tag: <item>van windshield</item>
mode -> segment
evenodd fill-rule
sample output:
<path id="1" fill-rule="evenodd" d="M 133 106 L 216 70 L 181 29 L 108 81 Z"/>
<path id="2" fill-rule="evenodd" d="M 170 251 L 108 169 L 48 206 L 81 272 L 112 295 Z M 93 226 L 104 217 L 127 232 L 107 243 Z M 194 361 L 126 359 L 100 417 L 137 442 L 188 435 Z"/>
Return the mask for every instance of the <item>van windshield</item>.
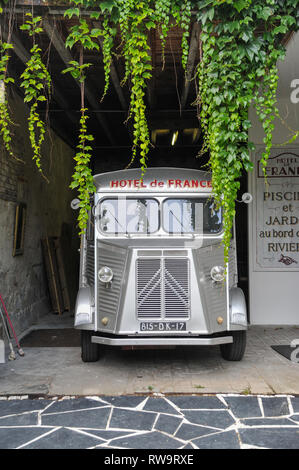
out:
<path id="1" fill-rule="evenodd" d="M 164 199 L 161 203 L 153 198 L 113 197 L 115 198 L 106 198 L 101 201 L 97 220 L 100 232 L 107 234 L 152 234 L 157 232 L 160 228 L 160 223 L 162 224 L 163 231 L 170 234 L 216 234 L 222 232 L 222 210 L 217 208 L 212 198 L 198 198 L 194 197 L 184 198 L 170 198 Z M 162 222 L 160 222 L 160 204 L 161 204 L 161 216 Z"/>
<path id="2" fill-rule="evenodd" d="M 169 233 L 178 233 L 213 234 L 221 232 L 222 228 L 222 210 L 216 208 L 214 200 L 210 198 L 168 198 L 163 203 L 163 229 Z"/>
<path id="3" fill-rule="evenodd" d="M 101 231 L 108 234 L 147 233 L 155 233 L 159 228 L 159 205 L 158 201 L 152 198 L 109 198 L 102 201 L 100 205 L 100 210 L 98 222 Z"/>

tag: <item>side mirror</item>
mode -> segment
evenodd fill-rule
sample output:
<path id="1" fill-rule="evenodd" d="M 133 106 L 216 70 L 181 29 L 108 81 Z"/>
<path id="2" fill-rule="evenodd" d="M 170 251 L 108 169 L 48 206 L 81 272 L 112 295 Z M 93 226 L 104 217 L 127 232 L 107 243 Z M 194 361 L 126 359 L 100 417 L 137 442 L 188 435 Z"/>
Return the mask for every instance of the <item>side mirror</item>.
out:
<path id="1" fill-rule="evenodd" d="M 243 203 L 248 204 L 252 202 L 253 200 L 253 196 L 249 193 L 244 193 L 242 196 L 242 202 L 245 202 Z"/>
<path id="2" fill-rule="evenodd" d="M 77 199 L 73 199 L 71 202 L 71 204 L 70 204 L 72 209 L 75 210 L 79 209 L 80 204 L 80 200 L 76 198 Z"/>

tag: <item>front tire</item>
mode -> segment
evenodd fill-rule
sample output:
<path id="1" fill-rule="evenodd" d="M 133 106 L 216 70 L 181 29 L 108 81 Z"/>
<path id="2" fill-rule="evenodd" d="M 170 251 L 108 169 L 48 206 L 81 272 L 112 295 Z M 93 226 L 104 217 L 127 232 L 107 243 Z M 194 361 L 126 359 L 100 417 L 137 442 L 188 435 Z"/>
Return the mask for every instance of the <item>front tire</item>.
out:
<path id="1" fill-rule="evenodd" d="M 220 345 L 220 349 L 222 357 L 226 360 L 231 361 L 240 361 L 243 357 L 245 352 L 246 346 L 246 330 L 241 330 L 237 331 L 233 331 L 228 334 L 233 336 L 233 343 L 229 343 Z"/>
<path id="2" fill-rule="evenodd" d="M 98 361 L 99 357 L 99 345 L 91 342 L 91 336 L 94 335 L 94 332 L 89 330 L 81 330 L 81 357 L 83 362 L 94 362 Z"/>

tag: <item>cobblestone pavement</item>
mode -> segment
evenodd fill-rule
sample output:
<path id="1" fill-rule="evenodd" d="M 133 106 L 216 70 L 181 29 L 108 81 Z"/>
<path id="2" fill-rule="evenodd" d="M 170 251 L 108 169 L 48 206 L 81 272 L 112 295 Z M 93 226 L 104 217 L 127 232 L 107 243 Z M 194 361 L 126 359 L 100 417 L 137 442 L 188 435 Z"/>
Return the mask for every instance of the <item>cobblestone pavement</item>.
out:
<path id="1" fill-rule="evenodd" d="M 165 396 L 143 395 L 76 397 L 31 399 L 27 397 L 1 397 L 0 402 L 0 449 L 30 449 L 169 449 L 247 449 L 251 448 L 292 449 L 299 449 L 299 397 L 285 395 L 277 396 L 217 394 L 218 395 L 169 395 Z"/>

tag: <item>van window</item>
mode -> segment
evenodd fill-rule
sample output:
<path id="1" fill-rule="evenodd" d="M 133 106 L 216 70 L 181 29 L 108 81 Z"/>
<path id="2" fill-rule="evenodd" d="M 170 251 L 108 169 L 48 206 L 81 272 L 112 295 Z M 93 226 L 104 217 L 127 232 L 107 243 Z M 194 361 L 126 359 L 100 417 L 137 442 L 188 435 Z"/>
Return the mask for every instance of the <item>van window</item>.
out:
<path id="1" fill-rule="evenodd" d="M 158 201 L 152 198 L 110 198 L 108 199 L 104 199 L 100 204 L 100 211 L 98 221 L 100 231 L 109 234 L 138 233 L 142 233 L 146 234 L 156 232 L 159 228 L 159 205 Z"/>
<path id="2" fill-rule="evenodd" d="M 164 201 L 162 210 L 163 216 L 163 229 L 169 233 L 176 233 L 215 234 L 221 232 L 222 228 L 222 213 L 221 209 L 217 209 L 213 199 L 209 198 L 169 198 Z"/>

